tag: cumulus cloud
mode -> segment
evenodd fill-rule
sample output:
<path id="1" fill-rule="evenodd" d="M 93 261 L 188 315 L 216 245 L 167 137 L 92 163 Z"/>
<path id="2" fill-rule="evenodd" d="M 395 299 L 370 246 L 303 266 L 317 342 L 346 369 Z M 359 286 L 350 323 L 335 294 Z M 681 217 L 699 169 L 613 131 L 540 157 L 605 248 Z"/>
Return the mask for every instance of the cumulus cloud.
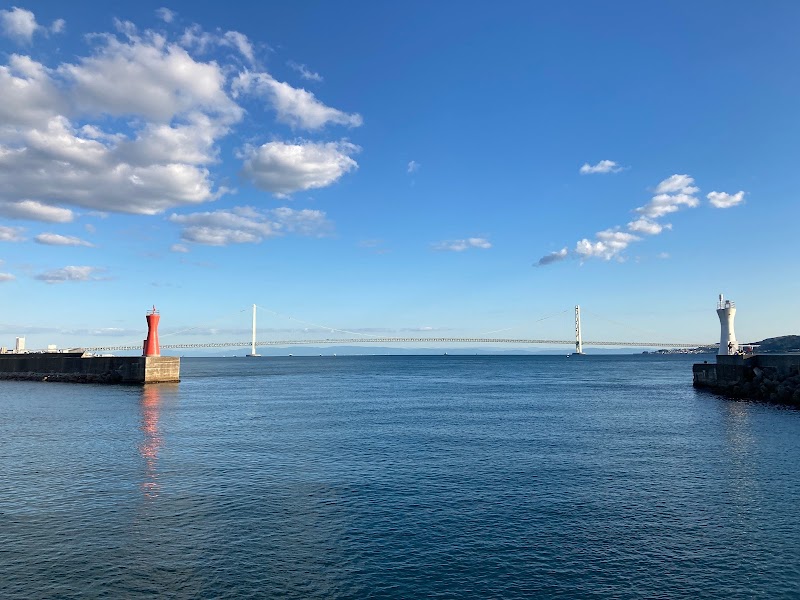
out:
<path id="1" fill-rule="evenodd" d="M 745 193 L 744 191 L 740 191 L 734 194 L 730 194 L 723 192 L 712 191 L 707 196 L 712 206 L 719 208 L 729 208 L 737 205 L 743 202 Z"/>
<path id="2" fill-rule="evenodd" d="M 593 242 L 587 239 L 583 239 L 576 243 L 575 252 L 581 258 L 597 257 L 606 260 L 610 260 L 619 256 L 631 243 L 640 239 L 640 238 L 630 233 L 613 230 L 604 230 L 596 234 L 596 241 Z"/>
<path id="3" fill-rule="evenodd" d="M 599 174 L 616 173 L 624 170 L 615 161 L 607 160 L 602 160 L 595 165 L 591 165 L 586 163 L 580 168 L 579 172 L 582 174 Z"/>
<path id="4" fill-rule="evenodd" d="M 488 249 L 492 247 L 492 244 L 485 238 L 474 237 L 464 239 L 444 241 L 433 244 L 432 246 L 434 250 L 461 252 L 471 248 Z"/>
<path id="5" fill-rule="evenodd" d="M 0 282 L 6 282 L 15 280 L 16 278 L 13 274 L 0 272 Z"/>
<path id="6" fill-rule="evenodd" d="M 236 207 L 230 210 L 223 210 L 182 215 L 172 214 L 168 220 L 183 227 L 181 239 L 186 242 L 216 246 L 223 246 L 239 243 L 259 243 L 265 239 L 290 234 L 315 237 L 325 236 L 331 229 L 332 225 L 324 212 L 310 209 L 296 210 L 285 207 L 269 210 L 259 210 L 252 207 Z"/>
<path id="7" fill-rule="evenodd" d="M 694 184 L 694 179 L 684 174 L 676 174 L 660 182 L 655 191 L 655 195 L 648 204 L 636 209 L 637 212 L 650 219 L 655 219 L 677 211 L 683 206 L 693 208 L 699 205 L 699 200 L 693 195 L 700 190 Z"/>
<path id="8" fill-rule="evenodd" d="M 640 217 L 627 223 L 626 231 L 619 227 L 604 230 L 597 233 L 594 239 L 586 238 L 579 240 L 571 253 L 565 249 L 544 256 L 534 265 L 542 266 L 563 260 L 571 254 L 583 260 L 598 258 L 605 260 L 623 260 L 625 251 L 632 243 L 642 240 L 641 235 L 654 236 L 672 228 L 672 224 L 659 222 L 658 219 L 685 208 L 693 208 L 699 205 L 699 201 L 695 194 L 700 191 L 693 178 L 685 174 L 675 174 L 661 181 L 654 190 L 655 194 L 648 203 L 634 210 Z M 725 208 L 736 205 L 743 200 L 744 191 L 733 195 L 721 192 L 711 192 L 707 196 L 711 204 L 719 208 Z"/>
<path id="9" fill-rule="evenodd" d="M 198 26 L 187 29 L 178 41 L 170 41 L 162 32 L 139 31 L 132 22 L 116 21 L 117 33 L 96 34 L 87 38 L 92 47 L 90 54 L 50 67 L 27 56 L 12 54 L 0 72 L 0 216 L 63 223 L 75 219 L 74 206 L 107 213 L 156 214 L 171 209 L 214 201 L 230 191 L 216 182 L 214 168 L 221 160 L 220 141 L 235 131 L 246 111 L 236 100 L 246 92 L 269 97 L 281 120 L 299 128 L 318 129 L 331 122 L 351 126 L 361 125 L 361 115 L 344 113 L 325 105 L 312 94 L 275 80 L 267 73 L 251 73 L 217 55 L 204 61 L 196 56 L 202 52 L 231 46 L 251 63 L 254 59 L 253 44 L 239 32 L 205 32 Z M 358 165 L 351 157 L 359 148 L 348 142 L 276 142 L 247 148 L 237 156 L 244 161 L 243 173 L 259 187 L 279 195 L 328 186 Z M 162 8 L 156 12 L 165 22 L 174 18 L 174 12 Z M 2 12 L 4 24 L 13 15 L 28 17 L 17 9 Z"/>
<path id="10" fill-rule="evenodd" d="M 311 130 L 318 130 L 330 123 L 354 127 L 362 126 L 363 118 L 357 113 L 349 114 L 326 105 L 319 101 L 313 93 L 301 88 L 295 88 L 284 82 L 278 81 L 267 73 L 259 72 L 243 72 L 237 76 L 233 83 L 234 98 L 240 94 L 252 94 L 266 98 L 270 101 L 276 112 L 279 120 L 293 127 Z"/>
<path id="11" fill-rule="evenodd" d="M 65 246 L 74 246 L 95 247 L 92 243 L 73 236 L 68 236 L 52 233 L 42 233 L 34 237 L 35 242 L 46 245 Z"/>
<path id="12" fill-rule="evenodd" d="M 36 21 L 34 13 L 30 11 L 16 7 L 14 7 L 10 10 L 0 10 L 0 25 L 4 34 L 8 37 L 22 43 L 31 43 L 34 33 L 39 27 Z"/>
<path id="13" fill-rule="evenodd" d="M 5 242 L 20 242 L 25 240 L 24 234 L 24 229 L 17 227 L 4 226 L 0 226 L 0 241 Z"/>
<path id="14" fill-rule="evenodd" d="M 569 255 L 569 250 L 565 247 L 560 250 L 552 252 L 540 258 L 534 266 L 545 266 L 566 259 Z"/>
<path id="15" fill-rule="evenodd" d="M 243 175 L 253 182 L 257 187 L 280 196 L 285 196 L 298 191 L 327 187 L 358 166 L 355 160 L 349 156 L 361 150 L 358 146 L 344 141 L 338 142 L 318 143 L 301 141 L 296 143 L 271 142 L 258 147 L 246 146 L 243 156 L 244 160 Z"/>
<path id="16" fill-rule="evenodd" d="M 45 204 L 41 202 L 30 200 L 15 201 L 0 201 L 0 215 L 10 219 L 32 220 L 56 223 L 62 223 L 71 222 L 74 218 L 73 210 Z"/>
<path id="17" fill-rule="evenodd" d="M 416 162 L 415 160 L 412 160 L 408 163 L 407 168 L 407 172 L 411 174 L 411 173 L 415 173 L 421 167 L 420 163 Z"/>
<path id="18" fill-rule="evenodd" d="M 656 194 L 660 194 L 679 193 L 689 195 L 699 192 L 699 188 L 695 187 L 693 178 L 685 174 L 675 174 L 660 182 L 655 191 Z"/>
<path id="19" fill-rule="evenodd" d="M 319 82 L 323 81 L 323 77 L 318 73 L 312 71 L 304 64 L 299 64 L 294 61 L 287 61 L 287 65 L 298 73 L 304 79 L 312 81 Z"/>
<path id="20" fill-rule="evenodd" d="M 65 23 L 64 19 L 56 19 L 48 28 L 37 23 L 34 13 L 28 10 L 12 6 L 12 10 L 0 10 L 0 30 L 3 34 L 19 43 L 28 45 L 32 43 L 34 34 L 38 32 L 45 35 L 52 33 L 61 33 L 65 27 Z"/>
<path id="21" fill-rule="evenodd" d="M 665 229 L 671 229 L 671 224 L 661 224 L 643 217 L 628 223 L 628 227 L 629 231 L 650 235 L 658 235 Z"/>
<path id="22" fill-rule="evenodd" d="M 95 281 L 104 279 L 96 275 L 104 270 L 100 268 L 89 266 L 67 266 L 62 268 L 46 271 L 35 276 L 34 278 L 49 284 L 68 282 L 72 281 L 76 282 Z"/>

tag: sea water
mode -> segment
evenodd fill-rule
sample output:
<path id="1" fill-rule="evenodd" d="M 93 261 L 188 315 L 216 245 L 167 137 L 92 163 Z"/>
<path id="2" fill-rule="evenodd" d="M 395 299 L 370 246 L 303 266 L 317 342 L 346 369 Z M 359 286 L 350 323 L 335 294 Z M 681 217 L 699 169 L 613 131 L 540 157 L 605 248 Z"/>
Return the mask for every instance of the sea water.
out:
<path id="1" fill-rule="evenodd" d="M 184 358 L 181 383 L 136 387 L 23 382 L 0 382 L 0 598 L 760 598 L 800 598 L 800 412 L 773 405 L 729 400 L 691 388 L 691 356 L 449 356 Z"/>

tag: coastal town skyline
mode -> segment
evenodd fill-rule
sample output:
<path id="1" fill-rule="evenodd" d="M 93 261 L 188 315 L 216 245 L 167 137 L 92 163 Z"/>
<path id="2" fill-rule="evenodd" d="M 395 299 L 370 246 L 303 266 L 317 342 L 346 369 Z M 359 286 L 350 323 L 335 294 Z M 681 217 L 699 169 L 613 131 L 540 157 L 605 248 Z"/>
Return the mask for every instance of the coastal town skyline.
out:
<path id="1" fill-rule="evenodd" d="M 0 289 L 3 293 L 2 346 L 23 335 L 31 348 L 54 344 L 96 346 L 135 339 L 153 302 L 164 314 L 163 332 L 212 340 L 248 330 L 251 303 L 274 309 L 261 320 L 265 335 L 319 336 L 330 327 L 362 333 L 464 336 L 501 332 L 512 337 L 570 338 L 570 309 L 577 303 L 588 309 L 585 338 L 715 342 L 720 329 L 713 311 L 721 291 L 740 305 L 736 331 L 744 342 L 797 332 L 800 322 L 784 305 L 799 293 L 792 253 L 798 209 L 792 168 L 799 83 L 792 67 L 800 52 L 793 33 L 800 6 L 677 2 L 657 9 L 629 1 L 610 7 L 591 4 L 464 3 L 459 11 L 419 2 L 395 5 L 309 3 L 250 7 L 246 13 L 183 3 L 125 6 L 31 2 L 0 9 Z"/>

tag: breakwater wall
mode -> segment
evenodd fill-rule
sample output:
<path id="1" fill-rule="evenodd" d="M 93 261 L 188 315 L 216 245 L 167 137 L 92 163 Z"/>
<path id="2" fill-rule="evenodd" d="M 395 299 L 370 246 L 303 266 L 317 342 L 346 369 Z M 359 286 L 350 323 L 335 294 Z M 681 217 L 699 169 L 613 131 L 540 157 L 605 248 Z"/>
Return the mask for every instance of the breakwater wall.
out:
<path id="1" fill-rule="evenodd" d="M 82 352 L 65 353 L 0 354 L 0 380 L 28 380 L 85 383 L 135 384 L 176 382 L 180 380 L 180 357 L 144 356 L 125 357 L 103 356 L 88 356 Z"/>
<path id="2" fill-rule="evenodd" d="M 800 406 L 800 354 L 759 354 L 747 356 L 737 355 L 718 355 L 716 363 L 693 364 L 693 385 L 698 388 L 709 389 L 713 391 L 734 397 L 764 400 Z"/>

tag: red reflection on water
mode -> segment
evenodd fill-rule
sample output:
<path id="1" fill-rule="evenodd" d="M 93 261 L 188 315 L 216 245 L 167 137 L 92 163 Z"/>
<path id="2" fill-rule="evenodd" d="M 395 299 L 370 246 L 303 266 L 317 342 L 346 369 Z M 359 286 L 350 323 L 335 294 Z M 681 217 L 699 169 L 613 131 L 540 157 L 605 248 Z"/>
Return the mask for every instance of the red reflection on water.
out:
<path id="1" fill-rule="evenodd" d="M 140 428 L 144 434 L 144 440 L 139 446 L 139 452 L 145 462 L 145 477 L 141 487 L 145 498 L 157 498 L 159 490 L 157 463 L 159 450 L 163 445 L 163 438 L 158 427 L 161 404 L 161 395 L 158 387 L 154 385 L 144 385 L 140 402 L 141 416 L 141 423 Z"/>

